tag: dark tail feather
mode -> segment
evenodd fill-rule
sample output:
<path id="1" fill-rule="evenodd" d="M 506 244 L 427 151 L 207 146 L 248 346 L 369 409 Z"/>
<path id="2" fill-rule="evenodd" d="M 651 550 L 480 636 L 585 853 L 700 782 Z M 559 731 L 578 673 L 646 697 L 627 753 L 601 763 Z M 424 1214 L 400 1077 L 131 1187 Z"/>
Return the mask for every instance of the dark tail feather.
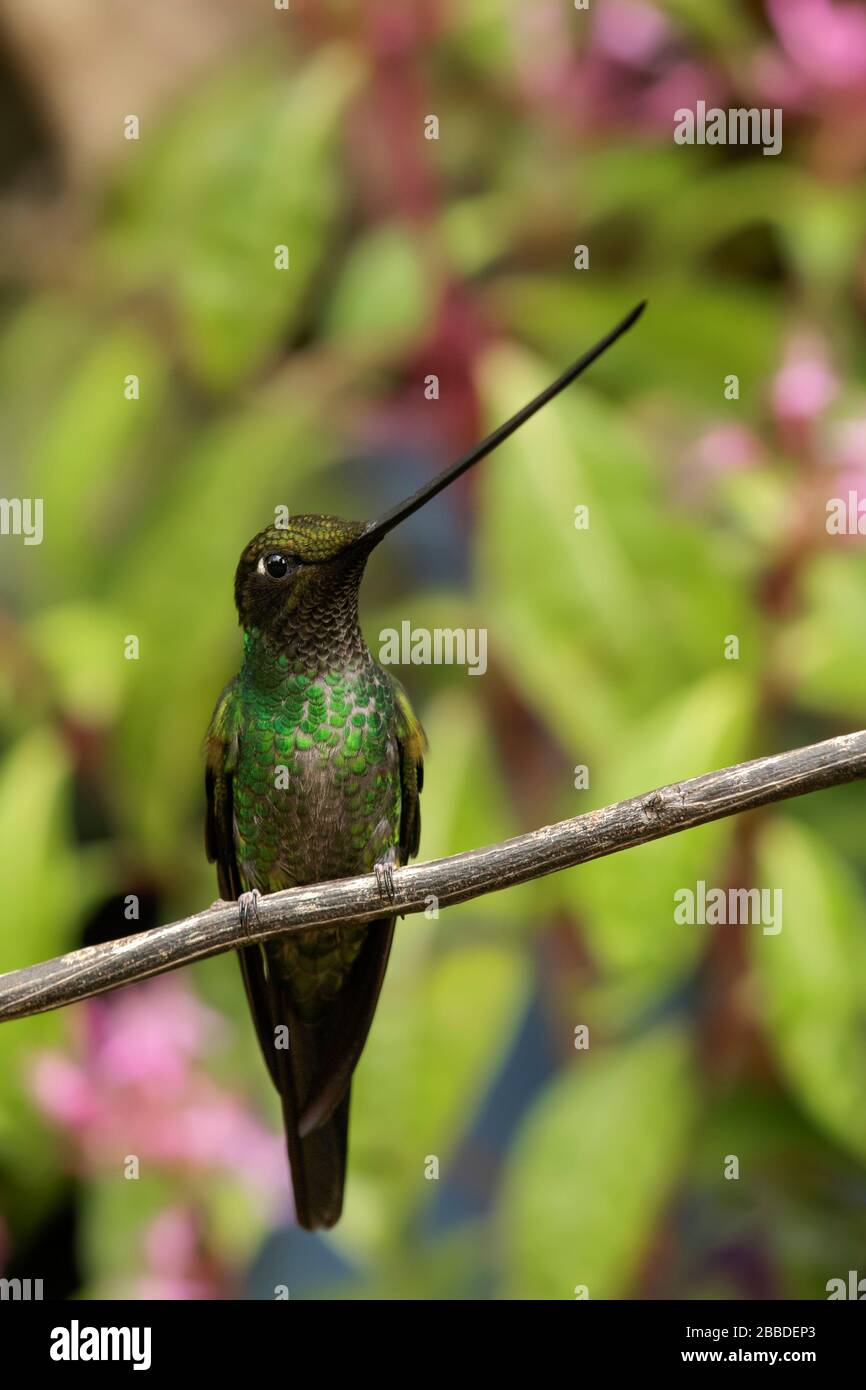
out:
<path id="1" fill-rule="evenodd" d="M 326 1121 L 301 1138 L 300 1119 L 317 1086 L 323 1064 L 321 1029 L 299 1018 L 287 989 L 268 974 L 260 947 L 249 947 L 239 953 L 241 967 L 262 1050 L 281 1101 L 298 1225 L 310 1230 L 332 1227 L 341 1215 L 346 1170 L 349 1103 L 349 1085 Z M 282 1024 L 288 1028 L 289 1048 L 275 1047 L 275 1029 Z"/>
<path id="2" fill-rule="evenodd" d="M 299 1225 L 310 1231 L 334 1226 L 341 1216 L 346 1173 L 349 1096 L 348 1092 L 327 1123 L 302 1140 L 284 1108 L 284 1119 L 291 1172 L 296 1216 Z"/>
<path id="3" fill-rule="evenodd" d="M 269 987 L 273 1009 L 277 1010 L 277 1020 L 289 1025 L 289 1049 L 276 1050 L 277 1088 L 280 1094 L 298 1223 L 307 1230 L 334 1226 L 341 1214 L 346 1171 L 349 1104 L 349 1088 L 327 1122 L 302 1138 L 300 1134 L 301 1117 L 317 1082 L 322 1066 L 320 1030 L 298 1018 L 287 990 L 276 980 Z"/>

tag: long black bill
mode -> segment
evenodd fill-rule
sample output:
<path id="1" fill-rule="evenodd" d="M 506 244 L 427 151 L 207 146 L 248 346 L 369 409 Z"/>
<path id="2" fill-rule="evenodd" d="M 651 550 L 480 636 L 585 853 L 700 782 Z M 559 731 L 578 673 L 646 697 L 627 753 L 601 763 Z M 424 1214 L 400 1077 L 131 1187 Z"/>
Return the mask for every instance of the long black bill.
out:
<path id="1" fill-rule="evenodd" d="M 556 380 L 477 445 L 467 454 L 381 518 L 371 523 L 360 539 L 365 548 L 377 544 L 382 537 L 447 487 L 461 475 L 500 445 L 526 421 L 573 381 L 598 358 L 638 320 L 646 305 L 646 301 L 642 301 L 617 325 L 562 373 Z"/>

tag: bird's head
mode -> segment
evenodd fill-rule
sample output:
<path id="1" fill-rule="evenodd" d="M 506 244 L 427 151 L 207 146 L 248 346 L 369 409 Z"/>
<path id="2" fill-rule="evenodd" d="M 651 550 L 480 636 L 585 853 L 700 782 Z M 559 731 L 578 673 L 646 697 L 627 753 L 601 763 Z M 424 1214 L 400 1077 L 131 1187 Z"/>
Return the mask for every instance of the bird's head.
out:
<path id="1" fill-rule="evenodd" d="M 368 528 L 366 524 L 349 521 L 331 515 L 304 515 L 289 518 L 285 526 L 271 526 L 258 533 L 243 550 L 236 572 L 235 599 L 243 629 L 274 633 L 302 619 L 347 586 L 357 588 L 368 551 L 359 544 Z"/>
<path id="2" fill-rule="evenodd" d="M 235 595 L 241 623 L 246 632 L 256 631 L 282 645 L 292 645 L 298 635 L 320 641 L 322 649 L 350 639 L 357 628 L 357 594 L 366 561 L 372 550 L 387 533 L 425 504 L 495 448 L 587 368 L 635 322 L 643 310 L 643 302 L 604 337 L 578 359 L 549 386 L 467 454 L 381 518 L 371 522 L 354 522 L 327 515 L 307 515 L 290 518 L 284 527 L 271 526 L 255 536 L 245 548 L 236 572 Z"/>

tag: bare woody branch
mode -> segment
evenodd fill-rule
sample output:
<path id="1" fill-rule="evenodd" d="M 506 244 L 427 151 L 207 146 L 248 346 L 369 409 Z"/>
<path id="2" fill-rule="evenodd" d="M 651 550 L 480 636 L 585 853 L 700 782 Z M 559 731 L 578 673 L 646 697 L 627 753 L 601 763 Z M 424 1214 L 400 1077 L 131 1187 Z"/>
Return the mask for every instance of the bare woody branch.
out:
<path id="1" fill-rule="evenodd" d="M 218 905 L 177 922 L 111 942 L 90 947 L 0 976 L 0 1021 L 11 1020 L 70 1004 L 228 950 L 290 931 L 371 920 L 391 912 L 407 914 L 423 911 L 433 897 L 440 907 L 455 904 L 716 820 L 866 776 L 866 731 L 859 731 L 801 748 L 701 775 L 497 844 L 393 872 L 393 899 L 384 898 L 374 874 L 279 892 L 259 899 L 256 920 L 243 926 L 236 904 Z"/>

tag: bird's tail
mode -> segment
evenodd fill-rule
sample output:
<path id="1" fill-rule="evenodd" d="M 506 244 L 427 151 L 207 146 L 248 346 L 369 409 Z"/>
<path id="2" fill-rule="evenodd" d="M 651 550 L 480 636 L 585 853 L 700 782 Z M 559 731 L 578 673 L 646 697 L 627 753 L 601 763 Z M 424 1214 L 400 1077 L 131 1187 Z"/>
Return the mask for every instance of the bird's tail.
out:
<path id="1" fill-rule="evenodd" d="M 347 1131 L 351 1078 L 364 1046 L 381 987 L 394 930 L 393 917 L 367 923 L 363 944 L 340 990 L 332 1000 L 322 1003 L 315 1017 L 305 1017 L 298 1008 L 280 959 L 279 942 L 243 948 L 239 953 L 243 977 L 263 1056 L 281 1099 L 298 1223 L 310 1230 L 334 1225 L 340 1217 L 347 1159 Z"/>
<path id="2" fill-rule="evenodd" d="M 288 986 L 268 964 L 260 946 L 244 948 L 239 954 L 243 977 L 263 1056 L 280 1097 L 298 1223 L 307 1230 L 333 1226 L 341 1215 L 347 1160 L 347 1137 L 351 1073 L 345 1077 L 331 1103 L 311 1124 L 306 1112 L 320 1090 L 323 1073 L 328 1064 L 329 1033 L 326 1020 L 313 1023 L 299 1015 Z"/>
<path id="3" fill-rule="evenodd" d="M 286 991 L 277 985 L 276 990 L 282 1021 L 291 1016 L 289 1050 L 278 1050 L 275 1080 L 281 1101 L 297 1221 L 306 1230 L 332 1227 L 341 1215 L 346 1174 L 350 1085 L 328 1117 L 317 1127 L 302 1135 L 302 1117 L 321 1070 L 322 1061 L 316 1028 L 298 1019 L 285 997 Z"/>

